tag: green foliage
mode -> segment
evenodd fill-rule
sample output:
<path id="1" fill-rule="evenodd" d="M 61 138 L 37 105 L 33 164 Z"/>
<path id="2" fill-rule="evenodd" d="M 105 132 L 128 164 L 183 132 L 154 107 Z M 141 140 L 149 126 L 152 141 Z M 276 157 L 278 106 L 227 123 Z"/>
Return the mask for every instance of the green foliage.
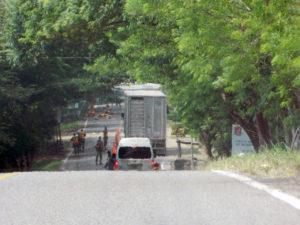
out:
<path id="1" fill-rule="evenodd" d="M 62 132 L 69 130 L 72 130 L 78 128 L 80 120 L 79 122 L 78 120 L 76 121 L 65 123 L 60 124 L 60 128 Z"/>
<path id="2" fill-rule="evenodd" d="M 300 46 L 298 39 L 299 35 L 299 3 L 295 0 L 275 1 L 253 0 L 238 1 L 176 0 L 165 1 L 161 0 L 128 0 L 116 1 L 84 0 L 80 1 L 66 0 L 36 0 L 32 1 L 16 0 L 0 1 L 0 52 L 0 102 L 1 106 L 0 153 L 13 152 L 20 139 L 23 144 L 36 148 L 41 141 L 50 136 L 55 125 L 55 112 L 57 107 L 64 106 L 67 102 L 82 99 L 92 99 L 97 95 L 114 95 L 113 88 L 116 84 L 132 80 L 161 83 L 166 91 L 179 119 L 192 134 L 203 142 L 211 157 L 213 148 L 220 155 L 230 155 L 230 127 L 233 122 L 241 124 L 249 135 L 258 151 L 260 136 L 267 145 L 283 141 L 290 147 L 300 124 L 300 62 L 299 58 Z M 26 118 L 36 118 L 38 113 L 40 118 L 34 121 Z M 36 136 L 29 141 L 32 132 Z M 43 132 L 37 132 L 38 128 Z"/>
<path id="3" fill-rule="evenodd" d="M 242 125 L 249 135 L 254 134 L 251 138 L 257 148 L 259 144 L 257 140 L 258 136 L 256 127 L 259 127 L 261 135 L 267 144 L 283 140 L 284 133 L 282 129 L 296 129 L 299 125 L 299 115 L 298 111 L 300 103 L 299 68 L 299 28 L 299 10 L 294 10 L 300 5 L 294 0 L 289 0 L 282 2 L 272 1 L 268 4 L 264 1 L 212 1 L 174 0 L 166 2 L 161 0 L 145 1 L 127 0 L 125 7 L 125 14 L 131 24 L 128 29 L 129 37 L 122 43 L 118 53 L 130 58 L 134 61 L 128 71 L 136 76 L 139 80 L 162 83 L 168 94 L 170 103 L 174 106 L 181 121 L 208 147 L 213 146 L 221 155 L 230 148 L 230 128 L 233 121 L 230 116 L 238 123 Z M 272 119 L 275 117 L 282 118 L 281 121 Z"/>
<path id="4" fill-rule="evenodd" d="M 211 139 L 216 137 L 216 133 L 222 130 L 219 122 L 229 115 L 227 115 L 214 106 L 214 102 L 223 106 L 221 95 L 213 83 L 213 79 L 209 76 L 197 76 L 192 73 L 201 73 L 205 71 L 214 75 L 218 70 L 218 66 L 207 64 L 207 61 L 202 60 L 205 67 L 197 67 L 201 61 L 194 59 L 194 54 L 190 51 L 194 51 L 193 42 L 197 41 L 197 37 L 193 37 L 191 32 L 183 32 L 178 26 L 188 26 L 193 27 L 191 23 L 193 19 L 187 16 L 191 21 L 184 22 L 177 19 L 178 14 L 184 11 L 182 8 L 175 5 L 175 1 L 170 1 L 167 5 L 160 1 L 144 2 L 140 0 L 138 4 L 134 1 L 127 1 L 125 11 L 131 24 L 129 29 L 130 35 L 128 39 L 122 44 L 119 53 L 123 55 L 132 58 L 134 62 L 128 72 L 133 73 L 140 81 L 157 82 L 162 83 L 166 90 L 169 97 L 169 101 L 175 109 L 179 119 L 193 134 L 201 139 Z M 191 46 L 187 51 L 182 51 L 185 46 Z M 188 15 L 194 15 L 192 12 Z M 204 143 L 208 140 L 202 140 Z M 189 54 L 193 54 L 190 58 Z M 218 117 L 217 121 L 214 117 Z"/>

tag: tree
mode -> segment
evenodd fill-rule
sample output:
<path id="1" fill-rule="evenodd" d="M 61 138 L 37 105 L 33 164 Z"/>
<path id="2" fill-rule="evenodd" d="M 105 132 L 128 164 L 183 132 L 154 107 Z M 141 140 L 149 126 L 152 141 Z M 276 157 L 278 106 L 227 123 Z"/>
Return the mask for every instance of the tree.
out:
<path id="1" fill-rule="evenodd" d="M 56 109 L 67 104 L 67 102 L 102 94 L 109 92 L 115 85 L 127 78 L 125 73 L 113 72 L 100 73 L 96 70 L 97 62 L 91 72 L 84 68 L 90 68 L 96 58 L 105 57 L 108 63 L 116 54 L 117 46 L 110 41 L 110 35 L 127 22 L 123 20 L 122 11 L 123 1 L 73 1 L 69 0 L 63 1 L 36 1 L 6 0 L 2 9 L 1 20 L 1 38 L 0 42 L 1 52 L 1 88 L 0 93 L 1 115 L 0 142 L 0 160 L 10 162 L 6 167 L 16 166 L 16 158 L 31 155 L 43 141 L 51 136 L 56 125 Z"/>
<path id="2" fill-rule="evenodd" d="M 187 123 L 201 124 L 205 125 L 207 121 L 213 121 L 213 127 L 218 127 L 218 113 L 212 113 L 209 109 L 214 107 L 214 112 L 224 112 L 224 116 L 229 113 L 234 121 L 242 126 L 248 134 L 257 152 L 261 146 L 261 142 L 268 146 L 283 140 L 282 127 L 287 131 L 291 128 L 295 138 L 299 129 L 299 85 L 298 81 L 299 75 L 298 59 L 299 55 L 299 47 L 295 41 L 297 34 L 296 28 L 299 24 L 299 12 L 294 10 L 297 6 L 296 1 L 272 2 L 260 0 L 256 1 L 195 1 L 171 0 L 166 5 L 164 1 L 137 1 L 127 1 L 125 10 L 131 24 L 130 35 L 121 48 L 121 53 L 133 56 L 135 62 L 130 72 L 136 74 L 139 79 L 146 80 L 159 81 L 163 83 L 174 102 L 186 106 L 179 111 L 185 119 L 191 114 L 191 120 Z M 192 113 L 200 104 L 202 113 Z M 232 120 L 225 116 L 223 118 L 230 124 Z M 166 55 L 171 56 L 167 61 L 163 60 Z M 285 138 L 286 145 L 291 146 L 290 142 Z M 215 101 L 207 100 L 207 94 Z M 282 118 L 283 122 L 279 119 L 273 121 L 274 117 Z M 216 135 L 209 135 L 210 139 L 214 139 Z M 198 94 L 193 93 L 200 89 Z"/>
<path id="3" fill-rule="evenodd" d="M 125 8 L 131 26 L 128 30 L 130 36 L 121 46 L 119 53 L 135 62 L 128 71 L 136 75 L 139 80 L 143 81 L 158 82 L 163 84 L 168 94 L 170 103 L 172 103 L 176 110 L 180 119 L 204 144 L 209 156 L 213 158 L 212 149 L 212 141 L 218 137 L 224 137 L 221 133 L 220 121 L 227 121 L 231 122 L 231 120 L 223 120 L 226 113 L 221 114 L 217 107 L 210 107 L 212 102 L 217 101 L 223 105 L 221 95 L 217 93 L 212 83 L 212 79 L 208 77 L 204 77 L 196 80 L 185 64 L 188 60 L 187 55 L 181 52 L 177 44 L 177 39 L 180 32 L 176 19 L 176 14 L 172 15 L 170 8 L 166 7 L 163 1 L 142 2 L 128 1 Z M 228 156 L 230 145 L 227 141 L 227 143 L 223 150 Z"/>

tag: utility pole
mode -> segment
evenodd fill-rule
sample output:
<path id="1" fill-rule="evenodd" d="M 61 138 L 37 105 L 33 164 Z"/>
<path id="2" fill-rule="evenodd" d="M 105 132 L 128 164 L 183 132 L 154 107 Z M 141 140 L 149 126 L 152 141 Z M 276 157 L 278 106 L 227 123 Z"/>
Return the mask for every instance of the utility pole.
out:
<path id="1" fill-rule="evenodd" d="M 178 138 L 178 129 L 177 124 L 178 126 L 177 121 L 177 112 L 175 108 L 175 120 L 176 134 L 177 152 L 178 150 L 178 158 L 181 158 L 182 153 L 181 150 L 181 144 L 179 139 Z"/>

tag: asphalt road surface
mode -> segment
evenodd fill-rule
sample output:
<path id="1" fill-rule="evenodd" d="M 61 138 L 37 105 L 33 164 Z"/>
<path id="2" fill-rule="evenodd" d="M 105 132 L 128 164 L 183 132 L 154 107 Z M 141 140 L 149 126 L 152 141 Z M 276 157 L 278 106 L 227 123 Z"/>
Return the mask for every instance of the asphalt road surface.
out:
<path id="1" fill-rule="evenodd" d="M 90 224 L 103 224 L 107 225 L 124 224 L 158 224 L 165 225 L 172 224 L 231 225 L 299 225 L 300 219 L 300 211 L 272 197 L 264 192 L 251 187 L 233 179 L 212 172 L 196 171 L 152 171 L 146 172 L 133 171 L 129 172 L 121 171 L 67 171 L 63 172 L 24 172 L 0 180 L 0 225 L 7 225 L 29 225 Z"/>

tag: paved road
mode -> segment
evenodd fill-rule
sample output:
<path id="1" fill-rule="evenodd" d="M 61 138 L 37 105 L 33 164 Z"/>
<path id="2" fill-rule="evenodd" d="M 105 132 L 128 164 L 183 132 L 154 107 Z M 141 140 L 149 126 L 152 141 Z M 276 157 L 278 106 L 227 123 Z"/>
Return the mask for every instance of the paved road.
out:
<path id="1" fill-rule="evenodd" d="M 143 172 L 133 171 L 129 172 L 115 171 L 75 171 L 71 172 L 45 172 L 21 173 L 0 180 L 0 225 L 8 225 L 41 224 L 45 225 L 76 224 L 103 224 L 107 225 L 114 224 L 159 224 L 166 225 L 171 224 L 232 225 L 298 225 L 300 220 L 300 211 L 274 198 L 262 191 L 257 190 L 230 178 L 210 172 L 192 171 L 156 171 Z"/>
<path id="2" fill-rule="evenodd" d="M 103 131 L 105 126 L 107 126 L 109 134 L 108 145 L 108 149 L 111 150 L 113 145 L 114 137 L 117 128 L 121 128 L 122 132 L 121 107 L 119 106 L 112 106 L 114 114 L 110 117 L 96 118 L 90 117 L 87 121 L 85 131 L 87 134 L 85 148 L 85 152 L 81 152 L 79 157 L 72 154 L 66 159 L 63 166 L 64 170 L 72 171 L 85 170 L 104 170 L 103 165 L 96 165 L 95 161 L 96 153 L 95 146 L 98 138 L 100 135 L 103 139 Z M 99 105 L 96 109 L 101 112 L 103 107 Z M 105 163 L 108 155 L 104 154 L 103 162 Z"/>

